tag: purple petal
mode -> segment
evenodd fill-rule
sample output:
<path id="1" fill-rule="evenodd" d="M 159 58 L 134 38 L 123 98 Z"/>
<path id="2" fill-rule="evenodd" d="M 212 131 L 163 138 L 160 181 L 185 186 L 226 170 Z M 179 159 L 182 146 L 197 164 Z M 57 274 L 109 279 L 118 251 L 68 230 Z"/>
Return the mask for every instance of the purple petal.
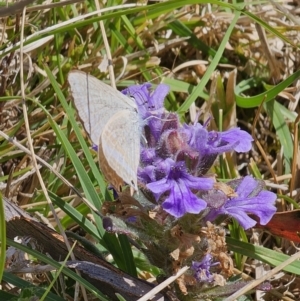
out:
<path id="1" fill-rule="evenodd" d="M 196 214 L 205 209 L 207 205 L 206 202 L 198 198 L 188 189 L 183 181 L 178 181 L 180 182 L 175 183 L 171 190 L 169 197 L 163 202 L 162 206 L 165 211 L 177 218 L 179 218 L 186 213 L 192 213 Z"/>
<path id="2" fill-rule="evenodd" d="M 164 104 L 164 100 L 167 95 L 168 94 L 170 89 L 168 85 L 163 84 L 159 84 L 156 88 L 152 94 L 150 99 L 149 106 L 151 111 L 159 110 L 164 107 L 163 104 Z"/>
<path id="3" fill-rule="evenodd" d="M 256 221 L 251 218 L 244 212 L 240 210 L 235 210 L 237 211 L 231 210 L 230 212 L 230 216 L 236 219 L 241 226 L 246 230 L 255 226 L 256 225 Z"/>
<path id="4" fill-rule="evenodd" d="M 153 148 L 148 148 L 142 147 L 141 150 L 140 159 L 143 164 L 150 164 L 154 161 L 156 156 L 155 149 Z"/>
<path id="5" fill-rule="evenodd" d="M 185 174 L 184 179 L 186 185 L 192 189 L 204 190 L 208 190 L 213 188 L 214 180 L 210 178 L 200 177 L 195 177 L 189 174 Z"/>
<path id="6" fill-rule="evenodd" d="M 167 181 L 165 178 L 158 181 L 150 183 L 146 185 L 148 189 L 152 191 L 156 199 L 157 201 L 161 195 L 165 192 L 170 190 L 172 187 L 173 182 L 171 181 Z"/>
<path id="7" fill-rule="evenodd" d="M 225 141 L 231 144 L 238 142 L 237 146 L 234 149 L 235 151 L 240 152 L 246 152 L 250 151 L 252 147 L 252 143 L 253 139 L 251 135 L 248 133 L 238 128 L 234 128 L 227 131 L 223 132 L 220 133 L 223 141 Z"/>
<path id="8" fill-rule="evenodd" d="M 138 176 L 139 180 L 143 183 L 147 183 L 156 181 L 155 174 L 156 176 L 155 170 L 155 166 L 151 165 L 149 165 L 143 168 L 141 167 L 138 168 Z"/>
<path id="9" fill-rule="evenodd" d="M 222 214 L 230 216 L 235 218 L 245 230 L 253 227 L 257 222 L 246 214 L 251 213 L 259 217 L 260 221 L 260 224 L 264 225 L 268 223 L 276 211 L 275 203 L 277 196 L 273 193 L 265 190 L 261 190 L 262 186 L 260 180 L 256 180 L 250 176 L 247 176 L 241 181 L 239 185 L 236 189 L 238 196 L 233 198 L 228 198 L 224 205 L 220 207 L 215 207 L 209 203 L 209 199 L 213 199 L 211 195 L 214 192 L 209 193 L 208 206 L 210 207 L 210 211 L 206 216 L 206 220 L 212 221 Z M 218 195 L 219 194 L 224 192 L 218 191 Z M 206 199 L 206 195 L 203 195 L 203 198 Z"/>
<path id="10" fill-rule="evenodd" d="M 239 203 L 239 207 L 245 211 L 245 212 L 254 214 L 260 218 L 260 224 L 263 225 L 267 224 L 270 220 L 277 210 L 275 206 L 275 202 L 277 197 L 274 193 L 267 191 L 261 191 L 258 195 L 254 197 Z"/>
<path id="11" fill-rule="evenodd" d="M 251 176 L 246 176 L 241 182 L 237 188 L 236 191 L 240 198 L 244 197 L 245 198 L 249 197 L 249 196 L 257 186 L 257 180 L 256 180 Z"/>

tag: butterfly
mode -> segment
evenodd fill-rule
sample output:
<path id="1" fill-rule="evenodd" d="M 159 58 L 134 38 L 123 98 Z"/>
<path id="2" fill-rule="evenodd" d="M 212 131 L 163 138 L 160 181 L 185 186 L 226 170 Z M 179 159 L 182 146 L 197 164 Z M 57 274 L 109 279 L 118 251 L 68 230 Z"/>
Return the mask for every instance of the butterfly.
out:
<path id="1" fill-rule="evenodd" d="M 131 186 L 137 192 L 137 172 L 140 155 L 140 123 L 137 105 L 133 99 L 126 96 L 92 76 L 81 71 L 75 70 L 69 73 L 68 80 L 71 90 L 72 97 L 80 119 L 92 142 L 98 146 L 98 154 L 100 167 L 107 181 L 114 186 L 117 191 L 121 191 L 124 182 Z"/>

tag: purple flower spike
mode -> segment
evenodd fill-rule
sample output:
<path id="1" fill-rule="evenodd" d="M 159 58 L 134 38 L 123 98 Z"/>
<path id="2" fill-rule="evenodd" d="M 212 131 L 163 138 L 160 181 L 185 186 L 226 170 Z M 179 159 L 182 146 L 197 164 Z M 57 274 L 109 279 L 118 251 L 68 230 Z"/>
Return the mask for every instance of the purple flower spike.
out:
<path id="1" fill-rule="evenodd" d="M 214 179 L 202 177 L 211 167 L 219 154 L 231 151 L 247 152 L 251 149 L 252 136 L 238 128 L 223 132 L 207 131 L 208 121 L 202 125 L 198 123 L 191 125 L 181 124 L 178 114 L 166 111 L 163 106 L 164 100 L 169 91 L 169 87 L 163 84 L 158 85 L 156 89 L 152 90 L 151 84 L 147 83 L 142 85 L 131 86 L 123 91 L 124 94 L 135 99 L 141 120 L 142 137 L 141 141 L 140 164 L 138 170 L 138 181 L 152 192 L 158 203 L 162 204 L 162 208 L 172 216 L 179 218 L 188 213 L 198 214 L 207 207 L 207 202 L 198 196 L 213 188 Z M 211 216 L 223 213 L 230 213 L 234 216 L 236 207 L 231 209 L 230 202 L 226 202 L 227 196 L 218 198 L 218 202 L 213 207 L 215 212 L 211 210 Z M 265 217 L 261 209 L 259 216 L 262 222 L 268 219 L 268 212 Z M 265 197 L 262 191 L 255 199 L 257 202 L 260 196 Z M 214 197 L 211 192 L 207 192 L 206 196 Z"/>
<path id="2" fill-rule="evenodd" d="M 267 224 L 275 213 L 276 211 L 275 203 L 277 196 L 273 193 L 268 191 L 262 190 L 263 185 L 261 180 L 257 180 L 250 176 L 247 176 L 241 180 L 239 185 L 235 189 L 237 196 L 232 198 L 226 197 L 226 201 L 221 203 L 219 207 L 215 206 L 209 204 L 210 210 L 206 217 L 206 220 L 211 221 L 215 220 L 219 215 L 227 215 L 236 219 L 245 230 L 255 226 L 256 222 L 246 214 L 251 213 L 259 217 L 261 226 Z M 207 194 L 207 196 L 202 196 L 205 200 L 207 199 L 210 204 L 212 199 L 211 195 Z M 224 200 L 225 193 L 217 190 L 216 193 L 222 194 Z M 230 187 L 230 181 L 228 184 Z"/>
<path id="3" fill-rule="evenodd" d="M 170 165 L 165 170 L 166 174 L 165 177 L 157 181 L 147 184 L 147 188 L 153 192 L 157 200 L 159 199 L 161 195 L 167 192 L 169 193 L 162 205 L 163 209 L 170 214 L 177 218 L 181 217 L 187 213 L 192 213 L 196 214 L 205 209 L 207 205 L 206 202 L 196 196 L 190 189 L 201 190 L 210 190 L 213 186 L 213 180 L 208 178 L 201 178 L 195 177 L 187 173 L 184 162 L 178 162 L 176 163 L 170 159 L 168 159 L 164 162 Z"/>

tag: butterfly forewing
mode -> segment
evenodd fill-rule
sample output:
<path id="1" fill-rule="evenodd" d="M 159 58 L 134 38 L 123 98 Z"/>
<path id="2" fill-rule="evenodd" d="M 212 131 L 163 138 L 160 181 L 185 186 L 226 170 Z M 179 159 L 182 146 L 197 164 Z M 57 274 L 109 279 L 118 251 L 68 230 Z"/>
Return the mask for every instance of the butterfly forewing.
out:
<path id="1" fill-rule="evenodd" d="M 135 102 L 118 91 L 107 85 L 96 78 L 81 71 L 71 71 L 68 76 L 68 80 L 71 88 L 71 91 L 76 109 L 85 129 L 89 134 L 92 141 L 95 145 L 98 145 L 101 134 L 105 125 L 112 116 L 119 111 L 126 110 L 137 112 L 137 108 Z"/>

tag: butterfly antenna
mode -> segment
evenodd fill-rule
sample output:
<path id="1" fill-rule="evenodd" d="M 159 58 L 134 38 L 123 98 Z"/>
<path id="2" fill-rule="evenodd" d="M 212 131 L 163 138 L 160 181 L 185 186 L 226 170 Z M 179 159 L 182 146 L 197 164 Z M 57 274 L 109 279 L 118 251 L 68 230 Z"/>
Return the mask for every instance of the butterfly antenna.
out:
<path id="1" fill-rule="evenodd" d="M 145 121 L 149 121 L 147 120 L 154 118 L 152 119 L 157 119 L 161 121 L 173 121 L 178 119 L 174 118 L 170 119 L 166 119 L 153 115 L 149 116 L 148 117 L 143 120 Z M 156 111 L 151 111 L 154 112 Z"/>

